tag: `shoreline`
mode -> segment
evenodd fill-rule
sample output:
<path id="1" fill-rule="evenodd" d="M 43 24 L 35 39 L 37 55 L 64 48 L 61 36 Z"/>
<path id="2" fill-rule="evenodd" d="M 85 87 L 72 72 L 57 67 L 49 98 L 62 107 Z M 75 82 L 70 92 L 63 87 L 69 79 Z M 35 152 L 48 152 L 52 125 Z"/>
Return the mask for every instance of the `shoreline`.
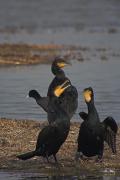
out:
<path id="1" fill-rule="evenodd" d="M 48 174 L 56 173 L 55 169 L 57 168 L 53 160 L 51 159 L 51 163 L 48 163 L 44 161 L 42 157 L 36 157 L 26 161 L 17 160 L 16 155 L 33 150 L 35 147 L 36 142 L 39 131 L 47 124 L 47 121 L 41 122 L 43 121 L 27 120 L 18 120 L 2 118 L 0 120 L 0 160 L 1 158 L 0 165 L 0 170 L 9 171 L 17 171 L 38 172 Z M 119 173 L 120 167 L 120 143 L 119 139 L 120 135 L 120 128 L 117 135 L 117 155 L 112 155 L 111 151 L 105 143 L 105 148 L 103 158 L 103 162 L 101 163 L 96 163 L 95 161 L 95 157 L 89 159 L 89 160 L 75 162 L 75 155 L 77 147 L 77 138 L 79 130 L 80 123 L 78 122 L 71 122 L 71 126 L 70 131 L 68 137 L 66 141 L 60 149 L 57 155 L 59 164 L 59 168 L 61 169 L 61 173 L 69 174 L 71 171 L 73 175 L 74 174 L 78 173 L 79 171 L 83 172 L 84 171 L 95 173 L 95 172 L 100 173 Z"/>
<path id="2" fill-rule="evenodd" d="M 0 44 L 0 65 L 3 66 L 14 66 L 27 65 L 46 64 L 51 64 L 51 63 L 56 56 L 60 56 L 62 54 L 68 60 L 71 58 L 69 57 L 73 57 L 80 61 L 83 61 L 80 51 L 77 55 L 76 52 L 77 49 L 81 50 L 80 49 L 84 51 L 84 48 L 75 46 L 67 46 L 63 45 L 51 44 L 41 45 L 43 44 L 38 45 L 32 44 L 34 45 L 26 44 Z"/>
<path id="3" fill-rule="evenodd" d="M 90 45 L 84 46 L 86 45 L 64 45 L 56 44 L 52 43 L 43 45 L 44 44 L 32 44 L 20 43 L 16 44 L 12 43 L 2 43 L 4 44 L 0 44 L 0 67 L 6 67 L 28 65 L 48 64 L 51 64 L 53 60 L 56 56 L 63 56 L 66 60 L 71 61 L 71 60 L 83 62 L 84 61 L 89 61 L 94 59 L 94 60 L 98 59 L 102 61 L 107 61 L 115 59 L 119 59 L 120 55 L 120 53 L 116 51 L 113 49 L 106 47 L 100 47 L 102 46 L 96 47 L 91 47 Z"/>

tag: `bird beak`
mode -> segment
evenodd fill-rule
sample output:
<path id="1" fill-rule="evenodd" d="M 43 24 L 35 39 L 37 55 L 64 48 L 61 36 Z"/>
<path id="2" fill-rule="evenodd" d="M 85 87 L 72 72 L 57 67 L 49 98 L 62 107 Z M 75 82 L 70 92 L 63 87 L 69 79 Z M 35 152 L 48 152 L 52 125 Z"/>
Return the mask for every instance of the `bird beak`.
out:
<path id="1" fill-rule="evenodd" d="M 57 63 L 57 64 L 59 68 L 63 68 L 68 65 L 71 65 L 71 63 L 67 61 L 63 62 L 61 62 Z"/>
<path id="2" fill-rule="evenodd" d="M 67 80 L 61 85 L 56 87 L 54 91 L 54 95 L 57 97 L 59 97 L 65 90 L 66 89 L 72 85 L 68 84 L 70 82 Z"/>

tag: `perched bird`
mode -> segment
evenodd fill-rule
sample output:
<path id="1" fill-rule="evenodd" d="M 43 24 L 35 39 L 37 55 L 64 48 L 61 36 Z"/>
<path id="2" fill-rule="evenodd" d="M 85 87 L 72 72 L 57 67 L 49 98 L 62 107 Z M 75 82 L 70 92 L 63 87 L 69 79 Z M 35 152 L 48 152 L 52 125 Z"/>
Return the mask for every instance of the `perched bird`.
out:
<path id="1" fill-rule="evenodd" d="M 71 119 L 76 110 L 78 105 L 78 93 L 76 88 L 72 85 L 70 81 L 65 75 L 64 71 L 62 69 L 65 65 L 70 64 L 62 58 L 58 57 L 53 61 L 51 68 L 52 72 L 55 76 L 50 85 L 48 89 L 47 97 L 41 97 L 39 93 L 34 90 L 30 90 L 29 93 L 29 97 L 31 97 L 35 99 L 38 105 L 40 105 L 48 114 L 48 120 L 50 123 L 53 122 L 53 117 L 51 117 L 51 113 L 49 116 L 48 109 L 50 99 L 54 96 L 54 88 L 60 85 L 66 81 L 70 83 L 68 84 L 71 84 L 61 95 L 59 99 L 60 99 L 61 107 L 66 111 Z"/>
<path id="2" fill-rule="evenodd" d="M 100 122 L 99 116 L 94 103 L 94 93 L 92 88 L 90 87 L 85 89 L 84 88 L 83 95 L 88 108 L 88 113 L 82 112 L 79 113 L 80 117 L 84 120 L 81 125 L 79 132 L 78 139 L 78 147 L 77 151 L 76 158 L 83 158 L 83 155 L 89 157 L 97 155 L 97 161 L 101 161 L 102 159 L 104 148 L 104 141 L 106 141 L 114 154 L 116 153 L 116 135 L 118 128 L 118 127 L 115 120 L 111 117 L 107 117 L 103 122 Z"/>
<path id="3" fill-rule="evenodd" d="M 67 81 L 66 85 L 64 82 L 62 85 L 55 88 L 54 93 L 55 97 L 51 98 L 51 109 L 54 112 L 56 119 L 54 122 L 55 123 L 50 124 L 42 129 L 38 136 L 38 137 L 35 150 L 24 154 L 18 155 L 17 157 L 22 160 L 26 160 L 31 158 L 35 156 L 42 156 L 48 159 L 49 156 L 53 155 L 56 162 L 57 160 L 56 155 L 59 150 L 61 146 L 65 141 L 68 135 L 70 127 L 70 119 L 66 112 L 61 107 L 59 101 L 59 97 L 70 85 Z"/>

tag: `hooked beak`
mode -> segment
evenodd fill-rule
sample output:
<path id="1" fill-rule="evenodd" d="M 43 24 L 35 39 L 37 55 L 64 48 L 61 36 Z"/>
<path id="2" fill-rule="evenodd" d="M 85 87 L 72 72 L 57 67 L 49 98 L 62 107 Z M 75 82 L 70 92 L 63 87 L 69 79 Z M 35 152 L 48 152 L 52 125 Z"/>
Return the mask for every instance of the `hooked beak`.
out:
<path id="1" fill-rule="evenodd" d="M 57 64 L 59 68 L 65 68 L 63 67 L 67 66 L 72 64 L 68 61 L 64 61 L 66 62 L 58 62 Z"/>

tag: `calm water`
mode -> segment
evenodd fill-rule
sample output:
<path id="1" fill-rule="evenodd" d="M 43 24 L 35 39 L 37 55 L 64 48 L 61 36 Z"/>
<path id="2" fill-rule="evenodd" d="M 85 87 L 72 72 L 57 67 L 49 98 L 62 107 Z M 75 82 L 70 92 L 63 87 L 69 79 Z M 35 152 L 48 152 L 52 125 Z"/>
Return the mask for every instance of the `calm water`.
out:
<path id="1" fill-rule="evenodd" d="M 42 96 L 46 96 L 48 86 L 53 77 L 51 70 L 50 65 L 40 65 L 36 66 L 25 66 L 17 67 L 1 68 L 0 71 L 0 116 L 5 117 L 21 119 L 35 119 L 39 120 L 42 119 L 46 119 L 46 113 L 38 106 L 34 100 L 30 98 L 26 99 L 26 95 L 30 89 L 37 89 Z M 112 115 L 119 123 L 120 119 L 120 94 L 119 96 L 120 88 L 120 61 L 118 60 L 101 61 L 101 60 L 97 61 L 93 60 L 94 61 L 86 61 L 82 62 L 72 61 L 72 66 L 66 67 L 65 71 L 67 75 L 71 80 L 72 82 L 77 88 L 79 95 L 79 106 L 77 111 L 73 119 L 79 120 L 78 113 L 80 111 L 86 111 L 86 105 L 83 100 L 82 93 L 83 89 L 89 86 L 93 87 L 95 95 L 95 103 L 101 118 L 101 120 L 107 116 Z"/>
<path id="2" fill-rule="evenodd" d="M 81 175 L 75 176 L 64 176 L 66 175 L 58 176 L 50 176 L 42 175 L 38 173 L 28 173 L 12 172 L 0 172 L 0 178 L 3 180 L 9 179 L 10 180 L 40 180 L 38 179 L 43 180 L 120 180 L 120 176 L 116 176 L 112 175 L 109 176 L 105 175 L 87 175 L 83 173 L 83 175 L 81 172 Z"/>
<path id="3" fill-rule="evenodd" d="M 0 0 L 0 42 L 5 42 L 42 43 L 49 43 L 74 44 L 88 44 L 93 46 L 97 44 L 108 45 L 113 47 L 115 43 L 117 48 L 118 43 L 119 45 L 120 39 L 119 33 L 120 31 L 120 19 L 119 21 L 120 13 L 120 0 L 89 0 L 91 1 L 85 0 L 60 0 L 62 1 L 56 0 L 19 0 L 21 1 L 15 0 Z M 109 32 L 111 32 L 111 28 L 115 32 L 114 35 L 108 36 Z"/>

